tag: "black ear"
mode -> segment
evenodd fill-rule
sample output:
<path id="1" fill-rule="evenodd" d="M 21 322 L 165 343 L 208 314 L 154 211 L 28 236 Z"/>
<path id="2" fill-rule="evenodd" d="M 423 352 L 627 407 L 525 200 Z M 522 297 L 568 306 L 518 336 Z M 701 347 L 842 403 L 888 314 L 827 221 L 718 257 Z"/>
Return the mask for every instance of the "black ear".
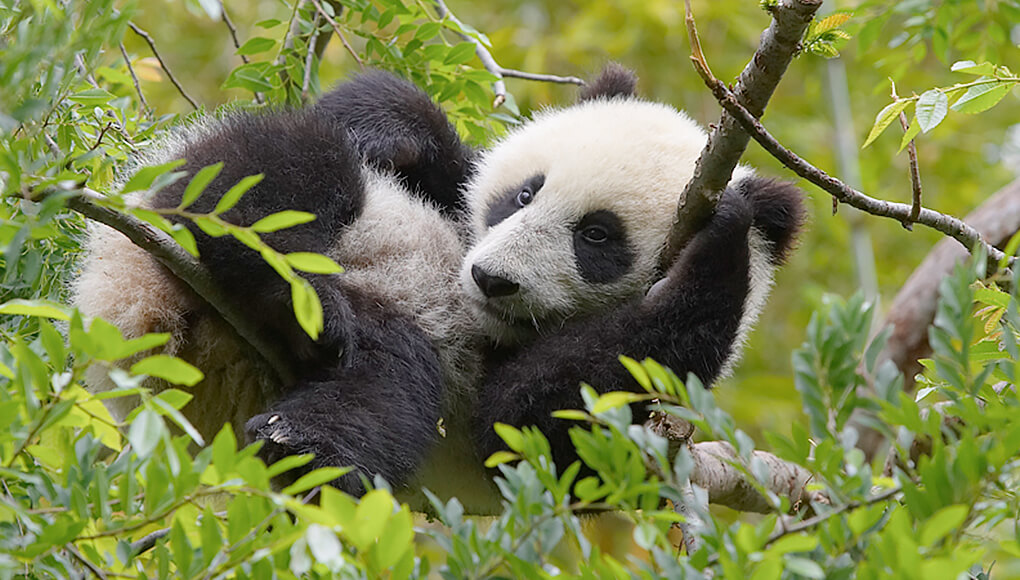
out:
<path id="1" fill-rule="evenodd" d="M 586 84 L 580 91 L 578 97 L 578 102 L 600 99 L 609 99 L 617 97 L 627 98 L 636 96 L 637 75 L 632 71 L 614 61 L 606 64 L 601 72 L 597 77 Z"/>

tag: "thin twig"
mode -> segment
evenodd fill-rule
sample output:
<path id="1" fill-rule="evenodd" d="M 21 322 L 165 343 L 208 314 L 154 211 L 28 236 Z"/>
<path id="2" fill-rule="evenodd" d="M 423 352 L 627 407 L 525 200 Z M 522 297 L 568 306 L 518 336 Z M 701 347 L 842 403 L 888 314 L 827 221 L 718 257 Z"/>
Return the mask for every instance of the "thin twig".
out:
<path id="1" fill-rule="evenodd" d="M 229 31 L 233 44 L 238 51 L 241 47 L 241 46 L 236 28 L 229 16 L 222 1 L 220 1 L 219 5 L 221 16 L 221 21 L 225 24 Z M 260 104 L 264 104 L 265 100 L 264 96 L 261 92 L 255 91 L 254 94 L 255 100 Z M 238 53 L 238 55 L 244 64 L 248 64 L 249 60 L 246 55 Z"/>
<path id="2" fill-rule="evenodd" d="M 75 61 L 80 71 L 86 78 L 91 85 L 95 88 L 100 88 L 98 83 L 93 75 L 88 69 L 80 52 L 75 54 Z"/>
<path id="3" fill-rule="evenodd" d="M 75 547 L 73 543 L 65 543 L 65 549 L 80 563 L 84 566 L 97 578 L 103 580 L 107 580 L 108 576 L 93 563 L 89 560 Z"/>
<path id="4" fill-rule="evenodd" d="M 130 544 L 131 552 L 134 556 L 141 554 L 153 548 L 159 540 L 168 535 L 170 531 L 170 528 L 164 528 L 155 531 Z"/>
<path id="5" fill-rule="evenodd" d="M 902 222 L 904 227 L 908 230 L 912 230 L 912 224 L 917 221 L 919 215 L 922 208 L 922 189 L 915 140 L 911 139 L 907 146 L 909 161 L 910 173 L 912 192 L 912 201 L 910 214 L 907 221 Z M 909 130 L 909 125 L 905 114 L 900 111 L 899 118 L 902 128 L 905 133 Z"/>
<path id="6" fill-rule="evenodd" d="M 875 216 L 886 217 L 902 222 L 911 219 L 912 209 L 910 205 L 875 199 L 850 187 L 804 160 L 778 142 L 751 113 L 737 102 L 736 98 L 720 80 L 706 78 L 706 83 L 726 111 L 735 118 L 742 128 L 774 157 L 800 176 L 829 193 L 840 201 Z M 1004 258 L 1003 252 L 985 241 L 978 231 L 960 219 L 925 208 L 921 208 L 915 222 L 929 227 L 957 240 L 970 251 L 979 244 L 983 246 L 988 254 L 990 262 L 996 264 Z"/>
<path id="7" fill-rule="evenodd" d="M 503 68 L 495 59 L 491 53 L 478 38 L 459 31 L 459 36 L 466 41 L 474 44 L 476 54 L 486 70 L 498 78 L 492 83 L 495 96 L 492 107 L 497 108 L 506 101 L 506 89 L 504 77 L 511 77 L 543 82 L 585 85 L 584 81 L 576 77 L 563 77 L 552 75 L 537 74 Z M 449 20 L 462 30 L 468 29 L 448 7 L 443 0 L 433 0 L 436 7 L 439 18 Z"/>
<path id="8" fill-rule="evenodd" d="M 315 6 L 319 14 L 323 16 L 333 29 L 335 33 L 340 39 L 345 48 L 352 57 L 358 64 L 360 68 L 364 68 L 365 65 L 358 55 L 356 50 L 351 46 L 342 32 L 339 25 L 323 8 L 319 0 L 311 0 Z"/>
<path id="9" fill-rule="evenodd" d="M 902 491 L 900 487 L 891 488 L 864 500 L 848 502 L 832 510 L 801 521 L 789 526 L 784 525 L 778 530 L 771 534 L 765 543 L 766 547 L 785 536 L 808 530 L 825 522 L 835 516 L 848 511 L 880 503 L 891 499 Z"/>
<path id="10" fill-rule="evenodd" d="M 526 80 L 563 84 L 572 84 L 580 86 L 585 85 L 585 81 L 580 78 L 572 76 L 562 76 L 546 74 L 533 73 L 500 67 L 499 70 L 503 77 L 519 78 Z"/>
<path id="11" fill-rule="evenodd" d="M 152 118 L 152 110 L 149 106 L 147 101 L 141 88 L 140 83 L 132 64 L 123 42 L 119 43 L 119 48 L 128 70 L 143 109 L 143 114 L 150 119 Z"/>
<path id="12" fill-rule="evenodd" d="M 221 21 L 225 24 L 228 29 L 234 45 L 236 49 L 240 49 L 241 46 L 236 28 L 226 11 L 222 1 L 220 1 L 219 5 L 221 16 Z M 249 60 L 245 54 L 238 54 L 244 64 L 248 64 Z"/>
<path id="13" fill-rule="evenodd" d="M 179 92 L 189 103 L 196 111 L 200 108 L 195 100 L 191 98 L 173 74 L 167 64 L 162 58 L 157 49 L 154 39 L 145 31 L 129 20 L 128 25 L 132 30 L 136 34 L 144 39 L 148 44 L 153 55 L 160 64 L 161 68 L 165 71 L 169 79 Z"/>
<path id="14" fill-rule="evenodd" d="M 313 22 L 313 30 L 310 36 L 307 40 L 307 47 L 303 77 L 301 95 L 302 102 L 307 104 L 309 97 L 310 82 L 312 75 L 312 66 L 314 62 L 316 53 L 317 39 L 319 35 L 319 16 L 317 13 Z"/>

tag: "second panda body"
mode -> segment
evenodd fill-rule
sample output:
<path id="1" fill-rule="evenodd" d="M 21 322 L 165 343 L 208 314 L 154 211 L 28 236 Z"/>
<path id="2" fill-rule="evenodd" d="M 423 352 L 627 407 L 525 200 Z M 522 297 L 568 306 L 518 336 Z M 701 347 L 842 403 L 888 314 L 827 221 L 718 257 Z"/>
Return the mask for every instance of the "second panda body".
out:
<path id="1" fill-rule="evenodd" d="M 552 410 L 581 407 L 579 384 L 586 381 L 601 391 L 639 388 L 616 359 L 653 357 L 683 376 L 692 371 L 708 385 L 733 364 L 771 286 L 772 273 L 788 252 L 802 217 L 798 190 L 740 169 L 713 217 L 664 272 L 658 266 L 676 205 L 707 136 L 680 111 L 636 98 L 631 73 L 612 66 L 583 92 L 578 105 L 545 111 L 473 159 L 435 105 L 410 84 L 377 72 L 346 83 L 309 111 L 240 116 L 196 132 L 163 154 L 187 159 L 189 173 L 221 160 L 226 163 L 221 180 L 210 185 L 209 208 L 239 178 L 260 172 L 266 176 L 226 218 L 245 225 L 281 209 L 305 210 L 320 216 L 316 221 L 265 237 L 280 252 L 311 251 L 329 255 L 347 270 L 339 275 L 307 277 L 321 298 L 325 315 L 324 335 L 313 344 L 294 323 L 287 288 L 255 253 L 234 243 L 197 234 L 201 256 L 222 286 L 238 296 L 269 333 L 287 341 L 299 379 L 267 398 L 265 380 L 248 367 L 230 330 L 176 279 L 113 230 L 98 229 L 77 288 L 78 303 L 87 315 L 107 317 L 131 337 L 160 330 L 174 334 L 167 351 L 188 358 L 207 373 L 185 413 L 209 437 L 227 420 L 264 445 L 262 454 L 269 462 L 293 453 L 316 453 L 312 466 L 353 465 L 358 470 L 335 483 L 353 494 L 362 492 L 361 476 L 382 475 L 415 509 L 427 509 L 421 486 L 445 499 L 456 495 L 470 513 L 497 513 L 501 499 L 481 463 L 502 445 L 491 428 L 495 422 L 542 427 L 561 469 L 578 458 L 567 435 L 571 423 L 551 418 Z M 152 198 L 154 207 L 175 207 L 184 183 Z M 108 378 L 94 376 L 92 389 L 112 388 Z"/>

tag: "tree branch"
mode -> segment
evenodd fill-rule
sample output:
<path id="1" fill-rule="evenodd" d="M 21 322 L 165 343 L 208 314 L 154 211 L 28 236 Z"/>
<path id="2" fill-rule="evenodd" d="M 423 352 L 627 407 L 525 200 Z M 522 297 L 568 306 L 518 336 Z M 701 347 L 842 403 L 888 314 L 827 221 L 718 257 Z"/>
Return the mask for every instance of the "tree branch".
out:
<path id="1" fill-rule="evenodd" d="M 74 191 L 67 201 L 68 207 L 89 218 L 113 228 L 127 237 L 136 245 L 147 252 L 193 290 L 197 295 L 211 306 L 238 335 L 242 343 L 252 347 L 248 357 L 266 373 L 277 376 L 284 384 L 294 381 L 294 374 L 287 351 L 276 341 L 263 336 L 258 326 L 253 324 L 249 313 L 245 311 L 235 299 L 220 288 L 204 265 L 196 258 L 187 252 L 166 233 L 131 216 L 98 204 L 105 196 L 90 190 Z M 273 397 L 275 393 L 266 393 L 266 397 Z"/>
<path id="2" fill-rule="evenodd" d="M 889 218 L 908 223 L 912 221 L 913 210 L 911 205 L 881 200 L 868 196 L 850 187 L 807 162 L 779 143 L 746 108 L 742 107 L 734 95 L 718 79 L 710 78 L 704 80 L 722 106 L 733 116 L 743 129 L 774 157 L 796 173 L 827 192 L 839 201 L 876 216 Z M 960 219 L 925 208 L 920 208 L 915 222 L 927 226 L 953 238 L 969 250 L 979 245 L 983 245 L 989 257 L 990 272 L 994 272 L 1001 260 L 1005 257 L 1002 251 L 985 241 L 977 230 Z"/>
<path id="3" fill-rule="evenodd" d="M 729 112 L 724 111 L 719 122 L 713 129 L 698 161 L 691 181 L 687 184 L 678 204 L 675 220 L 663 258 L 663 265 L 670 264 L 678 252 L 711 215 L 749 141 L 749 137 Z M 733 91 L 738 102 L 757 116 L 761 116 L 769 99 L 793 57 L 798 50 L 803 33 L 821 4 L 821 0 L 782 0 L 772 11 L 773 21 L 763 33 L 758 48 L 740 75 Z M 689 0 L 686 0 L 686 21 L 692 49 L 692 60 L 704 62 Z"/>
<path id="4" fill-rule="evenodd" d="M 691 483 L 708 490 L 709 502 L 743 512 L 772 513 L 776 507 L 733 465 L 742 461 L 735 449 L 728 443 L 717 441 L 695 443 L 689 448 L 695 466 L 690 477 Z M 793 506 L 804 504 L 810 500 L 828 501 L 823 494 L 810 495 L 805 489 L 812 476 L 811 472 L 801 466 L 785 461 L 770 453 L 756 450 L 752 452 L 753 456 L 769 467 L 770 480 L 764 483 L 767 489 L 778 496 L 788 498 Z"/>
<path id="5" fill-rule="evenodd" d="M 690 483 L 706 490 L 709 503 L 725 506 L 738 511 L 768 513 L 775 511 L 774 505 L 737 467 L 743 460 L 730 443 L 715 441 L 689 443 L 695 429 L 691 423 L 678 417 L 664 413 L 654 413 L 644 426 L 669 441 L 669 455 L 673 456 L 685 445 L 693 462 L 693 468 L 689 477 Z M 791 506 L 828 501 L 824 494 L 807 492 L 804 487 L 813 477 L 810 471 L 798 465 L 785 461 L 770 453 L 756 450 L 752 452 L 753 457 L 761 461 L 769 468 L 770 481 L 760 483 L 770 492 L 789 499 Z"/>

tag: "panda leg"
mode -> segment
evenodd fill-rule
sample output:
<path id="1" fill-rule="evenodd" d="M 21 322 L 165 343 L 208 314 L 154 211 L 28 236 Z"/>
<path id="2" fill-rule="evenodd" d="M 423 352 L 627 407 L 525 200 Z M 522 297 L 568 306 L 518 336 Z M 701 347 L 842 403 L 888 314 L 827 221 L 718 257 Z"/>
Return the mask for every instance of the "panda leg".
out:
<path id="1" fill-rule="evenodd" d="M 578 389 L 581 382 L 588 382 L 599 391 L 622 390 L 642 390 L 617 359 L 622 354 L 639 360 L 649 356 L 674 370 L 682 379 L 692 372 L 707 384 L 715 379 L 732 353 L 749 291 L 749 254 L 748 235 L 754 208 L 747 198 L 730 189 L 722 198 L 712 219 L 681 252 L 667 274 L 666 280 L 652 295 L 599 316 L 568 323 L 561 331 L 541 338 L 492 366 L 487 374 L 476 419 L 481 451 L 485 456 L 504 447 L 491 428 L 496 421 L 516 426 L 535 425 L 548 437 L 555 461 L 562 469 L 578 458 L 567 432 L 575 423 L 550 417 L 553 410 L 584 408 Z"/>
<path id="2" fill-rule="evenodd" d="M 405 483 L 423 461 L 428 450 L 438 437 L 436 426 L 442 406 L 441 373 L 437 354 L 426 335 L 411 322 L 375 307 L 357 309 L 353 337 L 356 348 L 336 367 L 297 385 L 267 411 L 249 420 L 245 428 L 250 441 L 264 441 L 260 454 L 267 463 L 272 463 L 288 455 L 314 453 L 314 460 L 292 478 L 312 469 L 328 466 L 353 466 L 355 470 L 333 482 L 336 487 L 354 495 L 364 494 L 361 478 L 380 475 L 395 487 Z"/>

